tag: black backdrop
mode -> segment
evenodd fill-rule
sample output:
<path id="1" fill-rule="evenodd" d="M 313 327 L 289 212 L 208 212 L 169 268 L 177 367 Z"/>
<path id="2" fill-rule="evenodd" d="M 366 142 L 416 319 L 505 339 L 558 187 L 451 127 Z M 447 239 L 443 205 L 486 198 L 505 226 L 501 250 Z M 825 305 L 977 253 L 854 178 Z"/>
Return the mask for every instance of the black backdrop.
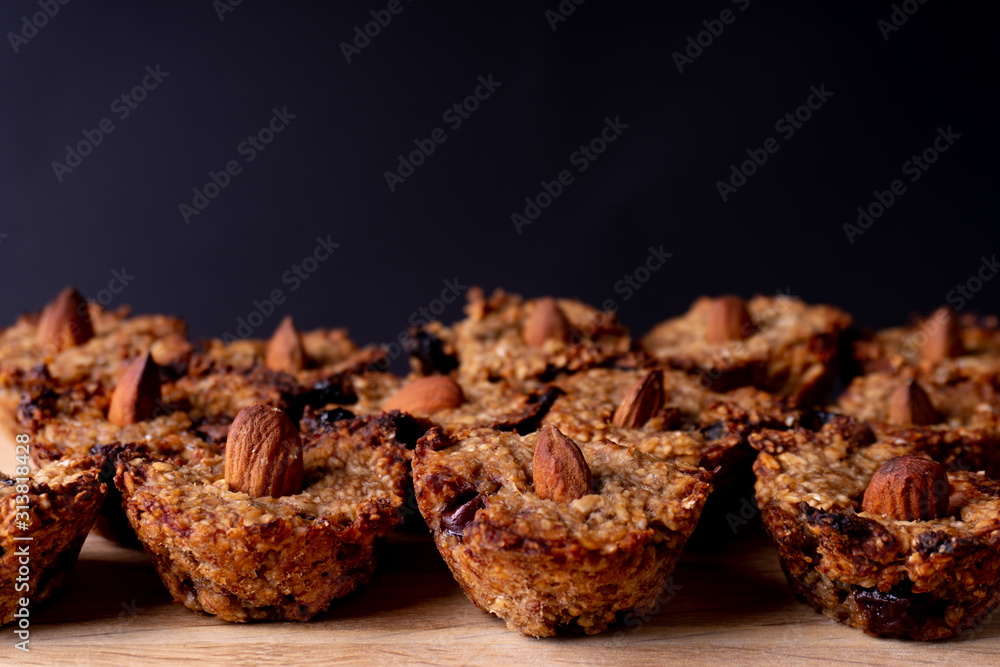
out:
<path id="1" fill-rule="evenodd" d="M 997 254 L 996 18 L 985 3 L 724 1 L 674 7 L 672 3 L 172 2 L 11 0 L 2 4 L 0 27 L 0 323 L 40 306 L 66 284 L 111 304 L 188 317 L 194 336 L 236 333 L 241 316 L 265 337 L 289 311 L 302 326 L 347 325 L 358 340 L 391 341 L 421 307 L 440 311 L 446 284 L 500 286 L 529 295 L 552 293 L 614 304 L 637 333 L 681 310 L 699 293 L 788 293 L 843 305 L 867 325 L 889 325 L 977 286 L 960 307 L 997 311 L 1000 283 L 982 263 Z M 276 290 L 285 298 L 269 317 L 249 317 Z M 861 206 L 879 214 L 849 234 Z M 439 315 L 447 321 L 461 316 L 457 302 Z M 909 162 L 930 147 L 925 170 Z"/>

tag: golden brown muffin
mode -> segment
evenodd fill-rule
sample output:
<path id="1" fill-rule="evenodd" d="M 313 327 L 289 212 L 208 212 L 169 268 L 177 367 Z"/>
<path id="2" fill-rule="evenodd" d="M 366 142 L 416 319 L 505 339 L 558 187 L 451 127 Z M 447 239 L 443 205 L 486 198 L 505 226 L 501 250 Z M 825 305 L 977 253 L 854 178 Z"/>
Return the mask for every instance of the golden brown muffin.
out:
<path id="1" fill-rule="evenodd" d="M 997 317 L 978 317 L 972 314 L 957 314 L 947 307 L 942 307 L 927 317 L 917 320 L 906 326 L 888 328 L 864 335 L 852 344 L 854 360 L 862 372 L 896 372 L 904 368 L 915 373 L 919 379 L 930 379 L 942 383 L 952 382 L 958 379 L 979 379 L 996 384 L 1000 375 L 1000 330 Z"/>
<path id="2" fill-rule="evenodd" d="M 766 528 L 774 540 L 790 584 L 797 595 L 816 610 L 873 635 L 927 640 L 951 637 L 986 617 L 1000 601 L 1000 482 L 984 473 L 979 465 L 970 470 L 957 469 L 961 460 L 982 464 L 985 457 L 998 457 L 996 442 L 984 443 L 980 434 L 962 429 L 940 429 L 889 427 L 873 429 L 848 417 L 834 417 L 817 432 L 802 430 L 764 431 L 749 438 L 762 451 L 754 467 L 757 477 L 756 494 Z M 888 461 L 915 455 L 921 464 L 915 474 L 904 473 Z M 940 476 L 939 483 L 922 470 L 936 466 Z"/>
<path id="3" fill-rule="evenodd" d="M 576 300 L 546 297 L 529 300 L 497 290 L 487 299 L 479 288 L 469 290 L 466 318 L 449 327 L 434 322 L 412 333 L 410 349 L 417 372 L 449 372 L 457 363 L 459 379 L 469 382 L 507 380 L 514 382 L 549 379 L 559 372 L 573 372 L 592 367 L 611 365 L 631 351 L 632 345 L 628 333 L 613 313 L 602 311 Z"/>
<path id="4" fill-rule="evenodd" d="M 868 421 L 923 425 L 939 424 L 954 427 L 984 428 L 1000 432 L 1000 388 L 985 380 L 956 378 L 949 382 L 939 382 L 932 376 L 914 377 L 913 369 L 902 369 L 894 373 L 874 372 L 854 378 L 833 408 L 838 411 Z"/>
<path id="5" fill-rule="evenodd" d="M 743 386 L 752 386 L 787 398 L 795 406 L 823 404 L 835 378 L 838 341 L 841 332 L 851 324 L 850 315 L 832 306 L 807 304 L 793 297 L 767 297 L 758 295 L 745 303 L 737 297 L 699 298 L 685 314 L 658 324 L 642 340 L 642 347 L 652 357 L 670 366 L 698 376 L 706 386 L 716 391 L 724 391 Z"/>
<path id="6" fill-rule="evenodd" d="M 99 467 L 94 460 L 84 457 L 69 459 L 45 467 L 29 475 L 10 477 L 0 472 L 0 624 L 7 624 L 14 620 L 22 598 L 28 599 L 32 610 L 55 595 L 67 582 L 74 568 L 81 548 L 97 517 L 108 488 L 99 478 Z M 17 472 L 27 472 L 27 461 L 23 460 Z"/>
<path id="7" fill-rule="evenodd" d="M 559 389 L 539 382 L 512 383 L 506 380 L 492 382 L 484 381 L 456 380 L 447 375 L 432 375 L 421 377 L 411 377 L 401 382 L 397 390 L 381 402 L 379 408 L 384 411 L 398 410 L 433 421 L 451 434 L 479 428 L 493 428 L 498 430 L 525 433 L 536 431 L 541 420 L 562 393 Z"/>
<path id="8" fill-rule="evenodd" d="M 414 463 L 414 483 L 419 509 L 433 532 L 436 545 L 464 592 L 477 607 L 505 619 L 509 628 L 531 636 L 550 636 L 567 632 L 600 633 L 627 611 L 648 613 L 672 573 L 685 542 L 693 530 L 710 489 L 711 472 L 658 460 L 635 450 L 603 441 L 553 448 L 552 441 L 567 446 L 553 427 L 526 436 L 486 429 L 471 432 L 454 442 L 440 429 L 433 429 L 418 442 Z"/>
<path id="9" fill-rule="evenodd" d="M 40 313 L 33 313 L 20 317 L 14 325 L 0 331 L 0 430 L 6 430 L 8 435 L 18 432 L 17 409 L 26 380 L 34 373 L 42 372 L 64 386 L 85 385 L 89 391 L 110 391 L 116 382 L 123 364 L 147 351 L 151 351 L 158 364 L 168 366 L 184 358 L 191 348 L 186 340 L 186 324 L 178 318 L 162 315 L 131 316 L 127 306 L 111 311 L 93 303 L 87 303 L 73 288 L 67 288 Z"/>
<path id="10" fill-rule="evenodd" d="M 339 420 L 307 419 L 312 429 L 297 433 L 301 440 L 302 488 L 272 497 L 234 489 L 235 464 L 227 467 L 228 457 L 234 456 L 234 438 L 249 442 L 250 436 L 230 433 L 226 461 L 218 456 L 184 464 L 156 460 L 145 454 L 137 455 L 126 447 L 119 453 L 116 484 L 123 495 L 127 516 L 175 601 L 193 610 L 213 614 L 226 621 L 273 620 L 308 620 L 327 609 L 331 603 L 369 580 L 375 568 L 377 544 L 401 521 L 400 510 L 409 481 L 407 467 L 410 453 L 400 439 L 390 414 Z M 240 468 L 247 476 L 266 462 L 265 475 L 287 461 L 287 457 L 262 454 L 257 459 L 251 450 L 258 445 L 246 442 L 244 454 L 250 457 Z"/>

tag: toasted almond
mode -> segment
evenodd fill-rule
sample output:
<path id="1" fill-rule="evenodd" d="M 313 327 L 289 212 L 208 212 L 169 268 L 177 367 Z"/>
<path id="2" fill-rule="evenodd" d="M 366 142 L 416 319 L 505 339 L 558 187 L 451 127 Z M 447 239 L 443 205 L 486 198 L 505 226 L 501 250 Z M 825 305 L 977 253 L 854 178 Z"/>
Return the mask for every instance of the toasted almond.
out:
<path id="1" fill-rule="evenodd" d="M 921 356 L 924 361 L 931 364 L 939 362 L 945 359 L 961 356 L 964 352 L 959 323 L 957 315 L 948 306 L 943 306 L 934 312 L 929 319 L 932 324 L 924 328 L 926 336 L 921 346 Z"/>
<path id="2" fill-rule="evenodd" d="M 534 301 L 533 307 L 523 327 L 522 336 L 526 344 L 533 347 L 541 347 L 547 340 L 568 341 L 571 327 L 567 318 L 555 299 L 551 297 L 544 297 Z"/>
<path id="3" fill-rule="evenodd" d="M 107 420 L 121 427 L 149 419 L 153 415 L 161 396 L 160 372 L 158 366 L 147 351 L 126 366 L 112 394 Z"/>
<path id="4" fill-rule="evenodd" d="M 39 319 L 37 334 L 39 346 L 48 354 L 58 352 L 85 343 L 94 335 L 86 301 L 78 291 L 71 287 L 66 287 L 44 308 Z"/>
<path id="5" fill-rule="evenodd" d="M 733 295 L 725 295 L 712 300 L 708 311 L 705 336 L 707 341 L 711 343 L 719 343 L 746 338 L 755 332 L 755 328 L 744 302 L 740 297 Z"/>
<path id="6" fill-rule="evenodd" d="M 225 459 L 225 479 L 231 491 L 243 492 L 255 498 L 267 496 L 275 498 L 301 493 L 303 486 L 303 455 L 301 439 L 298 430 L 286 414 L 280 409 L 255 403 L 239 411 L 229 431 L 226 444 Z"/>
<path id="7" fill-rule="evenodd" d="M 946 471 L 940 464 L 926 458 L 915 456 L 900 456 L 889 460 L 878 469 L 865 491 L 862 507 L 863 511 L 879 515 L 890 519 L 906 521 L 928 520 L 942 518 L 949 508 L 950 486 Z"/>
<path id="8" fill-rule="evenodd" d="M 384 411 L 396 410 L 418 415 L 431 415 L 445 409 L 457 408 L 465 402 L 464 394 L 460 386 L 451 377 L 443 375 L 435 375 L 414 380 L 397 391 L 383 406 Z"/>
<path id="9" fill-rule="evenodd" d="M 540 498 L 566 503 L 571 502 L 593 492 L 593 483 L 592 474 L 578 445 L 571 439 L 562 434 L 556 427 L 550 425 L 542 429 L 537 440 L 532 469 L 534 491 Z"/>
<path id="10" fill-rule="evenodd" d="M 910 379 L 896 389 L 891 396 L 889 403 L 888 418 L 890 422 L 903 425 L 927 425 L 937 423 L 940 419 L 939 414 L 925 391 L 916 380 Z"/>
<path id="11" fill-rule="evenodd" d="M 305 366 L 306 356 L 299 332 L 296 328 L 291 315 L 286 315 L 274 332 L 267 345 L 265 365 L 269 370 L 288 373 L 294 373 L 302 370 Z"/>
<path id="12" fill-rule="evenodd" d="M 659 369 L 654 369 L 649 371 L 633 384 L 614 413 L 612 420 L 613 425 L 625 428 L 640 428 L 664 405 L 663 372 Z"/>

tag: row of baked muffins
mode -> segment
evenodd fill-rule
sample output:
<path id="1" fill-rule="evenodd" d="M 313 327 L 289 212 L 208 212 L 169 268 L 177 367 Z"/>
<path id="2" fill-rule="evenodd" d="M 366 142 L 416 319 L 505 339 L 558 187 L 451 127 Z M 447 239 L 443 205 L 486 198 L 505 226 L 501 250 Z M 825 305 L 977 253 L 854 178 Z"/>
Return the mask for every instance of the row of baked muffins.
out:
<path id="1" fill-rule="evenodd" d="M 640 342 L 633 342 L 615 316 L 570 299 L 535 299 L 471 290 L 465 318 L 450 326 L 432 322 L 409 336 L 413 371 L 407 379 L 387 373 L 381 349 L 356 347 L 341 329 L 299 333 L 287 317 L 269 340 L 188 342 L 181 320 L 104 311 L 67 289 L 39 315 L 27 316 L 0 334 L 0 412 L 12 432 L 29 434 L 35 464 L 32 494 L 59 494 L 59 485 L 36 483 L 65 474 L 96 498 L 110 492 L 98 528 L 124 544 L 138 537 L 177 603 L 230 620 L 311 618 L 373 575 L 376 544 L 402 521 L 411 491 L 443 558 L 472 602 L 528 635 L 602 631 L 624 614 L 651 610 L 696 525 L 714 528 L 702 514 L 710 495 L 720 517 L 730 506 L 725 497 L 755 462 L 757 500 L 795 592 L 817 609 L 874 634 L 928 639 L 951 636 L 981 619 L 1000 602 L 998 497 L 1000 340 L 996 325 L 942 311 L 916 327 L 848 340 L 849 315 L 831 306 L 809 306 L 792 297 L 700 298 L 686 314 L 658 325 Z M 45 578 L 64 577 L 101 502 L 73 503 L 70 509 L 32 517 L 36 528 L 72 521 L 59 562 Z M 844 347 L 863 369 L 834 407 L 823 409 Z M 4 540 L 13 539 L 13 500 L 4 496 Z M 11 572 L 4 543 L 3 576 Z"/>

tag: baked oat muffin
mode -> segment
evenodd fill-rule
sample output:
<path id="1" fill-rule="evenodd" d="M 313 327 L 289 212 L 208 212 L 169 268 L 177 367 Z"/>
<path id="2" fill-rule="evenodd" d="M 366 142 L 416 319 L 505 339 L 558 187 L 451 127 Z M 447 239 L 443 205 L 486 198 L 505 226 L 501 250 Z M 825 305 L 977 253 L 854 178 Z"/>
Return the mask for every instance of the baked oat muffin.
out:
<path id="1" fill-rule="evenodd" d="M 745 387 L 726 393 L 717 393 L 704 388 L 696 379 L 682 372 L 659 368 L 645 369 L 602 368 L 589 370 L 558 378 L 552 383 L 562 394 L 553 404 L 541 423 L 555 425 L 567 436 L 581 441 L 605 440 L 636 447 L 645 452 L 708 468 L 716 467 L 727 448 L 736 445 L 746 434 L 749 426 L 791 427 L 801 418 L 801 412 L 788 407 L 784 401 L 755 388 Z"/>
<path id="2" fill-rule="evenodd" d="M 712 392 L 690 375 L 670 369 L 601 369 L 588 370 L 556 379 L 554 385 L 563 392 L 543 419 L 577 442 L 604 440 L 631 447 L 662 459 L 717 471 L 713 479 L 714 489 L 706 504 L 696 532 L 689 543 L 692 548 L 701 549 L 717 546 L 718 542 L 736 534 L 736 524 L 743 525 L 747 521 L 734 513 L 752 498 L 754 478 L 751 467 L 757 453 L 747 442 L 748 434 L 759 427 L 784 428 L 797 426 L 804 414 L 788 407 L 784 401 L 753 387 L 739 388 L 727 393 Z"/>
<path id="3" fill-rule="evenodd" d="M 193 610 L 213 614 L 226 621 L 273 620 L 308 620 L 327 609 L 330 604 L 367 581 L 374 571 L 376 546 L 401 520 L 399 509 L 409 482 L 407 466 L 410 453 L 399 439 L 393 414 L 329 420 L 312 414 L 301 431 L 278 409 L 255 405 L 240 411 L 229 433 L 225 458 L 215 455 L 184 464 L 162 461 L 124 446 L 117 456 L 116 484 L 123 495 L 127 516 L 175 601 Z"/>
<path id="4" fill-rule="evenodd" d="M 473 431 L 454 441 L 440 429 L 433 429 L 418 442 L 413 469 L 418 506 L 433 533 L 436 545 L 464 592 L 478 608 L 503 618 L 511 629 L 536 637 L 571 632 L 600 633 L 625 612 L 648 613 L 671 575 L 684 544 L 694 528 L 711 487 L 711 472 L 659 460 L 632 449 L 601 441 L 577 445 L 551 427 L 525 436 L 487 429 Z"/>
<path id="5" fill-rule="evenodd" d="M 932 375 L 916 379 L 912 370 L 904 369 L 896 373 L 874 372 L 856 377 L 839 398 L 834 409 L 862 420 L 921 425 L 940 424 L 953 427 L 985 428 L 1000 432 L 1000 387 L 982 380 L 955 378 L 948 382 L 937 381 Z"/>
<path id="6" fill-rule="evenodd" d="M 0 472 L 0 625 L 13 621 L 21 598 L 28 598 L 32 609 L 47 601 L 65 585 L 74 569 L 79 553 L 105 499 L 107 486 L 99 480 L 99 468 L 94 460 L 85 457 L 62 460 L 27 475 L 12 477 Z M 29 572 L 25 577 L 20 570 L 26 554 Z M 26 476 L 28 481 L 18 481 Z M 20 538 L 31 537 L 30 541 Z"/>
<path id="7" fill-rule="evenodd" d="M 269 339 L 213 339 L 201 342 L 194 364 L 198 367 L 196 374 L 206 369 L 247 372 L 258 366 L 291 375 L 303 386 L 311 386 L 325 377 L 337 374 L 357 374 L 375 371 L 383 367 L 386 361 L 386 351 L 376 346 L 359 347 L 350 337 L 347 330 L 342 328 L 323 328 L 302 332 L 297 329 L 291 316 L 284 316 Z"/>
<path id="8" fill-rule="evenodd" d="M 754 467 L 757 477 L 756 494 L 765 525 L 777 545 L 783 567 L 794 592 L 817 611 L 873 635 L 927 640 L 951 637 L 986 618 L 1000 601 L 1000 482 L 981 471 L 984 457 L 998 457 L 996 443 L 983 443 L 980 434 L 964 430 L 891 427 L 872 428 L 849 417 L 833 417 L 819 430 L 761 431 L 750 439 L 762 451 Z M 977 464 L 971 469 L 957 469 L 961 460 Z"/>
<path id="9" fill-rule="evenodd" d="M 139 443 L 158 449 L 153 455 L 180 460 L 194 460 L 221 451 L 231 423 L 240 409 L 258 402 L 280 407 L 298 419 L 306 407 L 356 403 L 355 378 L 365 387 L 377 373 L 365 373 L 365 377 L 349 375 L 374 357 L 371 349 L 359 350 L 341 330 L 318 330 L 299 336 L 290 318 L 284 320 L 270 341 L 204 341 L 196 346 L 169 338 L 154 341 L 149 352 L 133 346 L 123 353 L 116 370 L 94 378 L 84 375 L 67 379 L 53 376 L 45 365 L 19 376 L 21 396 L 17 412 L 19 432 L 29 433 L 36 444 L 31 453 L 40 466 L 66 455 L 97 452 L 94 447 L 118 442 Z M 117 490 L 111 489 L 111 502 L 107 503 L 96 526 L 98 533 L 123 545 L 137 547 L 138 542 L 123 513 Z M 293 356 L 281 342 L 290 336 L 299 343 L 299 369 L 279 366 L 279 361 Z M 167 366 L 155 363 L 156 353 L 168 360 Z M 134 359 L 124 356 L 135 351 Z"/>
<path id="10" fill-rule="evenodd" d="M 972 314 L 959 315 L 947 307 L 941 307 L 925 319 L 918 320 L 907 326 L 890 328 L 862 336 L 852 344 L 854 360 L 862 372 L 894 372 L 904 369 L 915 371 L 919 377 L 932 377 L 943 383 L 958 378 L 1000 383 L 1000 330 L 997 317 L 978 317 Z"/>
<path id="11" fill-rule="evenodd" d="M 149 350 L 158 364 L 169 367 L 188 352 L 185 323 L 178 318 L 162 315 L 131 316 L 127 306 L 108 311 L 96 304 L 86 302 L 80 294 L 71 288 L 66 288 L 40 313 L 33 313 L 20 317 L 14 325 L 0 331 L 0 430 L 9 435 L 17 432 L 17 408 L 26 378 L 34 373 L 44 372 L 63 385 L 86 385 L 90 391 L 109 390 L 115 383 L 123 363 Z"/>
<path id="12" fill-rule="evenodd" d="M 435 322 L 411 333 L 410 351 L 413 356 L 414 369 L 419 373 L 437 372 L 446 373 L 457 365 L 459 379 L 472 382 L 505 379 L 517 382 L 534 379 L 547 380 L 560 372 L 573 372 L 586 368 L 610 365 L 629 353 L 632 346 L 630 337 L 613 313 L 602 311 L 576 300 L 545 297 L 528 301 L 498 289 L 487 299 L 479 288 L 471 288 L 465 310 L 467 317 L 448 328 Z"/>
<path id="13" fill-rule="evenodd" d="M 480 428 L 491 428 L 503 431 L 516 431 L 523 434 L 535 431 L 545 414 L 562 393 L 559 389 L 539 382 L 512 383 L 502 379 L 496 382 L 456 380 L 446 374 L 408 378 L 394 394 L 385 399 L 381 405 L 383 411 L 397 410 L 428 419 L 441 426 L 450 434 Z"/>
<path id="14" fill-rule="evenodd" d="M 795 298 L 785 296 L 769 297 L 757 295 L 745 304 L 738 296 L 700 297 L 684 315 L 663 322 L 652 329 L 641 341 L 642 347 L 652 357 L 670 366 L 698 376 L 705 386 L 719 392 L 743 386 L 753 386 L 786 398 L 794 405 L 823 404 L 836 376 L 836 363 L 839 335 L 850 325 L 851 319 L 847 313 L 828 305 L 809 305 Z"/>

